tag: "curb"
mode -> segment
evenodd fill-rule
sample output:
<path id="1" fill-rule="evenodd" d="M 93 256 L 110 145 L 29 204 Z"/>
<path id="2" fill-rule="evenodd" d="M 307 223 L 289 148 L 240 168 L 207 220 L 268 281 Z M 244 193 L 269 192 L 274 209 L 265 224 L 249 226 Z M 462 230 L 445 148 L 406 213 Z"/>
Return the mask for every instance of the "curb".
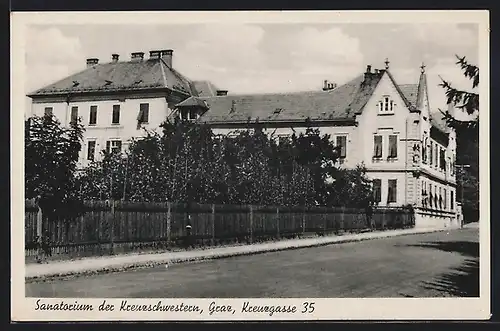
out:
<path id="1" fill-rule="evenodd" d="M 121 272 L 133 269 L 140 269 L 149 268 L 165 264 L 175 264 L 197 262 L 241 256 L 248 256 L 267 253 L 306 248 L 319 247 L 336 244 L 340 244 L 395 237 L 446 231 L 450 230 L 448 227 L 443 229 L 423 229 L 419 231 L 404 233 L 387 234 L 383 232 L 376 236 L 371 237 L 351 238 L 342 239 L 340 236 L 324 237 L 330 239 L 320 240 L 318 242 L 307 244 L 297 242 L 289 246 L 278 247 L 260 248 L 255 245 L 256 249 L 243 251 L 214 253 L 198 256 L 170 258 L 172 257 L 167 257 L 131 263 L 126 263 L 119 266 L 111 267 L 101 267 L 91 270 L 86 270 L 70 271 L 59 273 L 48 273 L 44 275 L 26 276 L 25 283 L 40 282 L 68 279 L 84 276 Z M 247 247 L 252 247 L 252 245 L 247 245 Z M 151 254 L 152 257 L 157 254 Z"/>

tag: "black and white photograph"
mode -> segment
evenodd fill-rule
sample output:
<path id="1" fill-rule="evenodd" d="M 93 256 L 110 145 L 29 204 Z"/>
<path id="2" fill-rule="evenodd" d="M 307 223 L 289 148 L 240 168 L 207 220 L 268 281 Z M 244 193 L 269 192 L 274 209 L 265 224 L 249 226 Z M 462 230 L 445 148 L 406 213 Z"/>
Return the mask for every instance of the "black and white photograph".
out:
<path id="1" fill-rule="evenodd" d="M 241 12 L 229 13 L 18 13 L 13 16 L 13 94 L 12 119 L 13 173 L 12 207 L 13 291 L 13 317 L 42 319 L 196 319 L 201 320 L 426 318 L 474 319 L 489 317 L 489 203 L 488 12 L 376 12 L 359 13 Z"/>

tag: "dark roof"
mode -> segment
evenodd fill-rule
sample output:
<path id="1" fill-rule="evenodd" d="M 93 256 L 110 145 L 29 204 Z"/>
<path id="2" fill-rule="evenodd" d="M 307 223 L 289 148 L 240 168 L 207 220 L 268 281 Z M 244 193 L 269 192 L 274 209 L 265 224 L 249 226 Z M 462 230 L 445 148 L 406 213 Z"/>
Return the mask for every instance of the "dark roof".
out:
<path id="1" fill-rule="evenodd" d="M 207 108 L 208 110 L 208 107 L 204 100 L 203 100 L 198 97 L 192 96 L 187 99 L 177 104 L 176 107 L 194 107 L 192 106 Z"/>
<path id="2" fill-rule="evenodd" d="M 219 90 L 212 82 L 203 80 L 205 81 L 193 81 L 194 86 L 197 92 L 199 97 L 205 97 L 216 96 L 217 90 Z"/>
<path id="3" fill-rule="evenodd" d="M 343 85 L 328 91 L 318 91 L 272 94 L 236 95 L 200 98 L 208 103 L 209 109 L 200 119 L 201 122 L 210 123 L 229 123 L 253 121 L 274 122 L 286 121 L 323 120 L 353 120 L 356 114 L 360 114 L 364 106 L 373 93 L 382 75 L 373 73 L 367 79 L 362 75 Z"/>
<path id="4" fill-rule="evenodd" d="M 416 106 L 417 100 L 418 88 L 418 84 L 401 84 L 403 85 L 399 85 L 400 90 L 409 102 L 412 105 Z"/>
<path id="5" fill-rule="evenodd" d="M 99 64 L 72 75 L 29 94 L 28 96 L 33 97 L 57 94 L 95 92 L 153 89 L 164 89 L 166 88 L 190 95 L 197 95 L 195 87 L 191 81 L 175 70 L 169 67 L 163 60 L 159 59 L 149 59 L 141 61 L 119 62 Z"/>

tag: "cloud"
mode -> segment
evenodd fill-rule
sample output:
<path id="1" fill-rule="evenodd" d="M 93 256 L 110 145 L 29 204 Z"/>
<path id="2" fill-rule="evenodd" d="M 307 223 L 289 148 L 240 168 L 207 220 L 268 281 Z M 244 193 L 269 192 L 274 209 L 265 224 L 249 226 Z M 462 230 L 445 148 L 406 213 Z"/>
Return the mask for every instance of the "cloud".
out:
<path id="1" fill-rule="evenodd" d="M 26 92 L 31 92 L 36 89 L 60 79 L 84 67 L 85 56 L 79 39 L 75 37 L 67 37 L 58 29 L 53 27 L 42 29 L 38 29 L 33 27 L 28 30 L 26 49 L 26 61 L 27 69 Z"/>
<path id="2" fill-rule="evenodd" d="M 358 39 L 351 37 L 346 34 L 339 28 L 333 28 L 323 31 L 316 28 L 306 27 L 296 35 L 290 35 L 287 44 L 287 50 L 289 50 L 295 66 L 301 68 L 335 65 L 336 66 L 350 66 L 362 63 L 363 57 L 360 48 L 360 43 Z"/>
<path id="3" fill-rule="evenodd" d="M 236 76 L 250 70 L 257 70 L 265 64 L 263 55 L 259 48 L 259 45 L 265 33 L 261 27 L 250 25 L 208 25 L 200 27 L 177 52 L 176 62 L 179 68 L 186 68 L 183 72 L 187 76 L 200 78 L 204 75 L 226 73 L 230 72 Z"/>
<path id="4" fill-rule="evenodd" d="M 467 28 L 461 28 L 457 25 L 453 24 L 421 24 L 417 25 L 413 25 L 417 39 L 421 41 L 431 42 L 437 45 L 449 47 L 459 47 L 475 45 L 477 44 L 478 37 L 477 32 L 475 34 L 473 29 Z"/>
<path id="5" fill-rule="evenodd" d="M 320 89 L 323 80 L 328 79 L 341 83 L 360 73 L 363 68 L 363 60 L 359 40 L 344 34 L 340 28 L 321 29 L 310 27 L 295 28 L 282 30 L 267 26 L 243 25 L 231 26 L 218 25 L 202 27 L 185 46 L 177 52 L 178 56 L 176 61 L 179 70 L 188 76 L 197 79 L 211 79 L 220 87 L 228 88 L 232 93 L 254 93 L 309 90 Z"/>

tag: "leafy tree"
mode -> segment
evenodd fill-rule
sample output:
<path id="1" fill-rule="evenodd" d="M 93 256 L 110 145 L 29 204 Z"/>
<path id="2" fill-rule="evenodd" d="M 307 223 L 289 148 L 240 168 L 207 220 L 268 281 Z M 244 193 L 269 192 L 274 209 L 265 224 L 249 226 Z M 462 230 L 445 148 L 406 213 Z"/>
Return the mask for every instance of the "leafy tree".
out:
<path id="1" fill-rule="evenodd" d="M 457 178 L 460 184 L 459 187 L 458 197 L 463 197 L 462 205 L 464 216 L 467 221 L 474 221 L 478 220 L 479 214 L 479 110 L 479 94 L 472 92 L 459 90 L 453 87 L 451 83 L 442 79 L 440 86 L 444 88 L 447 99 L 447 103 L 473 117 L 471 120 L 460 120 L 452 113 L 448 111 L 442 112 L 448 125 L 456 130 L 457 140 L 457 165 L 468 165 L 468 168 L 459 168 L 457 172 Z M 461 57 L 457 56 L 457 63 L 463 72 L 465 77 L 472 81 L 472 89 L 479 87 L 479 67 L 468 63 L 465 57 Z"/>
<path id="2" fill-rule="evenodd" d="M 25 122 L 25 195 L 27 199 L 37 199 L 44 216 L 50 220 L 54 220 L 58 218 L 70 219 L 75 216 L 75 206 L 81 203 L 79 184 L 76 173 L 83 132 L 83 128 L 79 121 L 74 122 L 67 128 L 62 126 L 58 120 L 52 115 L 46 115 L 42 117 L 33 116 Z"/>

